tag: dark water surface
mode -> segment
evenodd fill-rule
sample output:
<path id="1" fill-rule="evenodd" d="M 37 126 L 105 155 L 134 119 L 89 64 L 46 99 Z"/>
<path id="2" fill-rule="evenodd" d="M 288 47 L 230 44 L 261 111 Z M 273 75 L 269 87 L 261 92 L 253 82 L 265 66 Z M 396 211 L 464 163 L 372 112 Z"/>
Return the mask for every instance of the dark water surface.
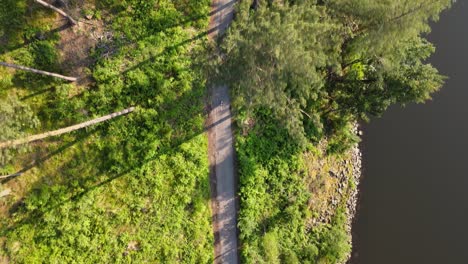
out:
<path id="1" fill-rule="evenodd" d="M 405 108 L 393 107 L 380 119 L 376 119 L 364 127 L 363 150 L 363 170 L 364 176 L 361 186 L 360 207 L 354 229 L 356 249 L 352 264 L 468 264 L 468 0 L 458 0 L 451 10 L 443 13 L 440 21 L 433 25 L 429 40 L 436 45 L 437 51 L 429 61 L 450 78 L 443 89 L 434 96 L 434 100 L 423 105 L 412 105 Z"/>

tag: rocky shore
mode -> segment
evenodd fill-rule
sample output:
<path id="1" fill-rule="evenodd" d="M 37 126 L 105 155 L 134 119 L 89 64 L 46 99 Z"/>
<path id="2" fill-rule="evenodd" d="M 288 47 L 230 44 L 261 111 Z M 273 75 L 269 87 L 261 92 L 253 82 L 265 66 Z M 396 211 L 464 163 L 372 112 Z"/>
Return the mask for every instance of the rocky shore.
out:
<path id="1" fill-rule="evenodd" d="M 358 188 L 361 176 L 361 163 L 362 155 L 358 144 L 356 144 L 344 154 L 337 157 L 324 154 L 317 159 L 313 162 L 309 162 L 309 171 L 312 176 L 311 184 L 309 182 L 309 189 L 314 194 L 310 203 L 311 210 L 317 213 L 316 217 L 312 218 L 309 224 L 310 229 L 320 225 L 330 223 L 337 212 L 338 208 L 345 208 L 345 212 L 347 220 L 346 231 L 351 237 L 352 226 L 353 220 L 356 213 L 358 198 Z M 353 132 L 360 137 L 362 133 L 359 129 L 358 125 L 354 125 Z M 325 140 L 318 147 L 324 153 L 327 143 Z M 306 156 L 309 161 L 313 159 Z"/>
<path id="2" fill-rule="evenodd" d="M 355 144 L 351 150 L 351 160 L 347 161 L 351 163 L 352 168 L 352 172 L 348 176 L 349 182 L 351 188 L 348 188 L 348 193 L 347 197 L 346 206 L 347 226 L 346 226 L 349 236 L 352 237 L 352 228 L 354 217 L 356 216 L 359 190 L 358 187 L 361 179 L 362 171 L 362 154 L 360 149 L 359 144 Z M 354 131 L 358 136 L 362 136 L 362 131 L 360 131 L 358 125 L 355 125 Z M 346 259 L 347 260 L 341 264 L 347 263 L 351 256 L 351 251 Z"/>

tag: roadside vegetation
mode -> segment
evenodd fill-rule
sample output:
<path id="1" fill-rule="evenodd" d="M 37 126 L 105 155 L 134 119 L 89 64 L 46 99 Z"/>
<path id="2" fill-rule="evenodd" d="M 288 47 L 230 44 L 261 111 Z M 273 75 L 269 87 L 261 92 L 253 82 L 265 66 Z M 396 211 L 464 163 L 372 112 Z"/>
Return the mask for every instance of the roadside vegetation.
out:
<path id="1" fill-rule="evenodd" d="M 440 12 L 450 6 L 451 1 L 376 1 L 354 0 L 300 1 L 241 1 L 234 21 L 222 46 L 225 56 L 219 61 L 223 81 L 230 84 L 238 131 L 237 143 L 240 183 L 240 208 L 239 223 L 242 258 L 245 263 L 344 263 L 350 252 L 349 220 L 344 202 L 350 190 L 355 187 L 349 169 L 346 173 L 349 180 L 341 190 L 343 198 L 336 202 L 338 186 L 333 183 L 337 170 L 345 169 L 353 157 L 349 149 L 360 140 L 354 129 L 356 123 L 380 115 L 392 104 L 422 103 L 443 85 L 444 77 L 425 60 L 436 50 L 423 36 L 430 31 L 429 22 L 437 19 Z M 328 163 L 335 159 L 344 162 Z"/>
<path id="2" fill-rule="evenodd" d="M 46 259 L 51 263 L 129 263 L 156 262 L 211 263 L 213 259 L 213 239 L 209 201 L 210 196 L 206 137 L 203 133 L 205 80 L 196 58 L 203 57 L 210 1 L 61 1 L 60 7 L 80 22 L 74 26 L 53 11 L 27 0 L 7 0 L 0 3 L 0 60 L 41 70 L 79 77 L 79 81 L 70 83 L 56 78 L 0 67 L 0 140 L 4 141 L 60 128 L 134 106 L 136 111 L 126 116 L 56 138 L 51 138 L 14 149 L 2 149 L 0 176 L 21 172 L 20 176 L 3 179 L 0 191 L 9 190 L 10 194 L 0 198 L 0 262 L 23 263 L 41 263 Z"/>
<path id="3" fill-rule="evenodd" d="M 349 194 L 353 187 L 351 177 L 355 171 L 351 164 L 345 162 L 352 160 L 352 153 L 347 151 L 339 157 L 332 157 L 326 153 L 325 144 L 315 146 L 311 144 L 305 149 L 296 144 L 286 129 L 277 127 L 279 120 L 272 118 L 268 110 L 263 109 L 256 112 L 255 124 L 247 135 L 237 134 L 237 152 L 239 165 L 240 187 L 240 202 L 239 225 L 243 263 L 342 263 L 350 252 L 350 236 L 346 229 L 347 225 L 346 205 Z M 330 175 L 331 171 L 337 175 L 343 175 L 341 181 Z"/>

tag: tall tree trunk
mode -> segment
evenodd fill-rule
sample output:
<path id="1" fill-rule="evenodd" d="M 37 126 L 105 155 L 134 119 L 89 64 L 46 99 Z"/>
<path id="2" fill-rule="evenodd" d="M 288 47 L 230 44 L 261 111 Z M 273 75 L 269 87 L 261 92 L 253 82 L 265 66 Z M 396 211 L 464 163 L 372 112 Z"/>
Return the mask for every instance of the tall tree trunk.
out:
<path id="1" fill-rule="evenodd" d="M 41 0 L 35 0 L 35 2 L 36 2 L 55 11 L 56 12 L 65 17 L 74 25 L 78 24 L 77 23 L 77 21 L 75 20 L 69 15 L 60 9 L 59 9 L 52 5 L 48 3 Z"/>
<path id="2" fill-rule="evenodd" d="M 30 136 L 25 138 L 14 140 L 4 142 L 0 142 L 0 149 L 10 147 L 12 147 L 24 144 L 43 139 L 53 136 L 57 136 L 90 126 L 96 124 L 103 122 L 107 120 L 133 112 L 135 109 L 135 107 L 131 107 L 118 112 L 117 112 L 88 121 L 75 125 L 60 129 L 40 134 Z"/>
<path id="3" fill-rule="evenodd" d="M 58 74 L 35 69 L 23 66 L 13 64 L 2 62 L 0 62 L 0 65 L 3 66 L 21 70 L 23 70 L 39 74 L 50 76 L 62 79 L 69 81 L 74 82 L 78 80 L 78 78 L 65 76 Z"/>

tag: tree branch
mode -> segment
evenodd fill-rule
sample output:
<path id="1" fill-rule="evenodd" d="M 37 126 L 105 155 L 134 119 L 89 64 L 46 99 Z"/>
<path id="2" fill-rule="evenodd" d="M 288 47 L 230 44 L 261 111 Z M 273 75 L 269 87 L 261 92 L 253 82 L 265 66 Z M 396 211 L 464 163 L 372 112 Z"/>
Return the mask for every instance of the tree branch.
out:
<path id="1" fill-rule="evenodd" d="M 426 3 L 422 4 L 422 3 L 418 6 L 405 12 L 403 12 L 399 15 L 391 18 L 386 21 L 383 22 L 387 24 L 395 22 L 402 19 L 407 16 L 411 15 L 414 13 L 419 11 L 428 6 L 438 3 L 436 2 L 440 2 L 440 0 L 433 0 L 433 1 Z M 373 27 L 377 27 L 380 25 L 368 25 L 361 28 L 355 32 L 354 31 L 355 35 L 359 35 L 373 28 Z M 355 37 L 351 38 L 352 39 Z"/>

